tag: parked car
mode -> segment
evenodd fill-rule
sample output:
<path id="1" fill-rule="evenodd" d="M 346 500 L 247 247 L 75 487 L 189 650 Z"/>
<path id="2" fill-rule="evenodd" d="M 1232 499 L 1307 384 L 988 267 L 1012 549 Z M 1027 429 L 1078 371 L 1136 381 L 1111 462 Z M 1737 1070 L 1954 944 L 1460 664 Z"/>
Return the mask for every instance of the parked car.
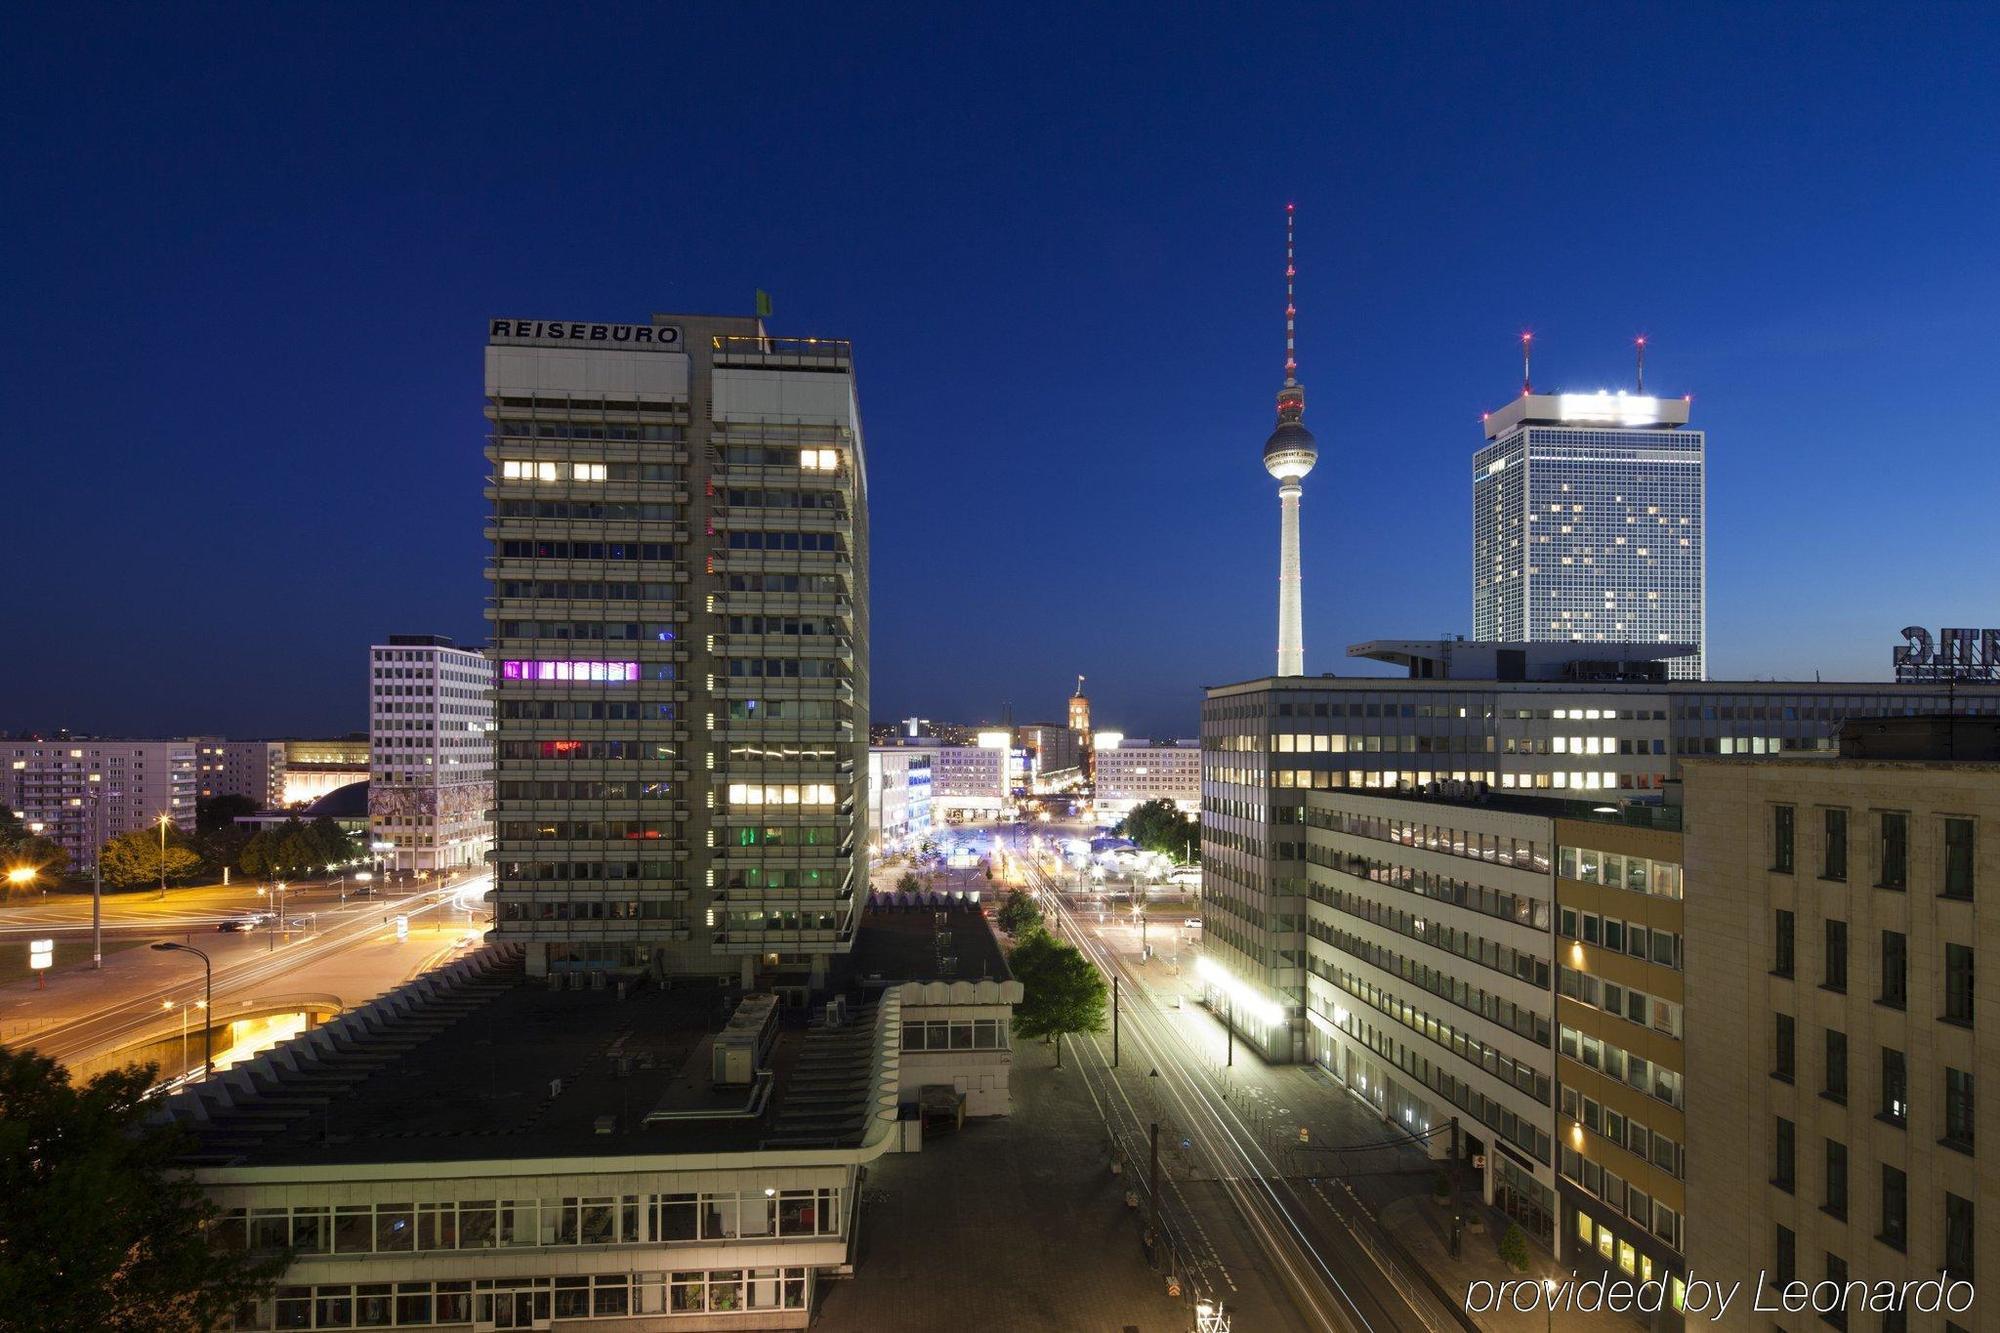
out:
<path id="1" fill-rule="evenodd" d="M 1183 927 L 1189 929 L 1201 929 L 1203 925 L 1203 919 L 1200 917 L 1190 917 L 1183 920 Z"/>

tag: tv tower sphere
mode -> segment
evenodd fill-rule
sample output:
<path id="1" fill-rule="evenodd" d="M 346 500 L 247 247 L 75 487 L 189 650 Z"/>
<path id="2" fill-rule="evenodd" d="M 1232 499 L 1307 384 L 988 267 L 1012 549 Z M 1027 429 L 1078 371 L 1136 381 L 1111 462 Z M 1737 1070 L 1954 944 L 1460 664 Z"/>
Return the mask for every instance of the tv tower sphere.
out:
<path id="1" fill-rule="evenodd" d="M 1266 442 L 1263 453 L 1264 464 L 1271 477 L 1281 480 L 1297 480 L 1311 472 L 1317 460 L 1316 439 L 1295 415 L 1289 419 L 1284 419 L 1285 401 L 1281 395 L 1280 402 L 1281 420 Z M 1302 392 L 1298 396 L 1298 409 L 1302 411 L 1303 397 Z"/>

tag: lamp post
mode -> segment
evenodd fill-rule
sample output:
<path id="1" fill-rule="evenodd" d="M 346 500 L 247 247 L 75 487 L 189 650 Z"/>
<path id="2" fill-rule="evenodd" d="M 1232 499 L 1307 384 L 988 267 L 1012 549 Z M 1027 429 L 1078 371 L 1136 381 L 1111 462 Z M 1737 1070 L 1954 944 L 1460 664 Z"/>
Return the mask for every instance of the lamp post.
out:
<path id="1" fill-rule="evenodd" d="M 166 875 L 167 830 L 171 817 L 163 812 L 159 818 L 160 846 L 160 871 L 159 898 L 164 901 L 167 892 Z"/>
<path id="2" fill-rule="evenodd" d="M 86 789 L 90 796 L 92 807 L 92 849 L 93 877 L 92 918 L 93 970 L 102 970 L 101 912 L 102 890 L 101 855 L 103 846 L 102 831 L 102 797 L 101 774 L 91 772 Z"/>
<path id="3" fill-rule="evenodd" d="M 156 951 L 174 951 L 191 953 L 200 958 L 204 967 L 204 995 L 203 1008 L 206 1014 L 204 1026 L 205 1048 L 204 1079 L 212 1078 L 213 1069 L 212 965 L 208 955 L 203 951 L 190 945 L 169 941 L 160 941 L 150 947 Z"/>

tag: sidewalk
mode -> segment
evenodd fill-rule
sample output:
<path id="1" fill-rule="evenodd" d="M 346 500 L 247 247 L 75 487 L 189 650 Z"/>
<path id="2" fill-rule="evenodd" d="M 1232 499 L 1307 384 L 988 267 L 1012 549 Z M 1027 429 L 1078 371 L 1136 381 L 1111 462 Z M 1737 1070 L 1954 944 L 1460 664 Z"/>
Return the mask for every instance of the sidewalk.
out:
<path id="1" fill-rule="evenodd" d="M 928 1333 L 932 1330 L 1075 1330 L 1086 1333 L 1184 1333 L 1193 1317 L 1144 1263 L 1139 1221 L 1124 1203 L 1125 1182 L 1107 1172 L 1105 1132 L 1069 1054 L 1061 1072 L 1050 1067 L 1047 1047 L 1024 1043 L 1012 1068 L 1013 1116 L 967 1123 L 964 1131 L 927 1138 L 922 1153 L 885 1156 L 869 1166 L 862 1193 L 855 1277 L 823 1287 L 813 1328 L 824 1333 Z"/>

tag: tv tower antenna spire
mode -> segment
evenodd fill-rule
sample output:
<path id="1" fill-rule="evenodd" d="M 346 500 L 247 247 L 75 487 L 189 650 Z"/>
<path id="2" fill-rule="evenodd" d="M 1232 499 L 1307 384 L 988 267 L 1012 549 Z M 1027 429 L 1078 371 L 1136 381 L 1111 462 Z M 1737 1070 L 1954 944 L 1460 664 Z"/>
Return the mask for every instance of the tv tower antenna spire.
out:
<path id="1" fill-rule="evenodd" d="M 1264 446 L 1263 459 L 1268 473 L 1279 482 L 1281 525 L 1277 651 L 1277 676 L 1303 676 L 1300 538 L 1301 479 L 1313 469 L 1317 458 L 1316 440 L 1302 422 L 1305 394 L 1297 378 L 1295 331 L 1295 203 L 1286 204 L 1286 348 L 1285 379 L 1276 398 L 1277 425 Z"/>

